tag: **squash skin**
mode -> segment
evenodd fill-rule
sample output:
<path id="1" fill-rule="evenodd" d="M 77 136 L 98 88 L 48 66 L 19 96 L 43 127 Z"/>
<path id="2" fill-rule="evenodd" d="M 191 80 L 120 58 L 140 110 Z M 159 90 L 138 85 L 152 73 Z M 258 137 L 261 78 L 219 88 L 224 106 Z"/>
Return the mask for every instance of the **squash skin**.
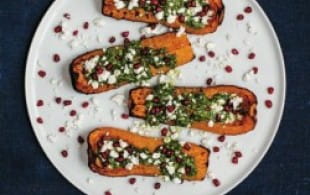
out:
<path id="1" fill-rule="evenodd" d="M 193 60 L 195 57 L 191 44 L 188 39 L 186 35 L 177 36 L 176 33 L 166 33 L 164 34 L 144 39 L 141 40 L 141 45 L 145 47 L 149 47 L 155 49 L 166 48 L 167 53 L 176 55 L 176 67 L 181 66 Z M 87 60 L 99 55 L 100 56 L 104 55 L 103 49 L 97 49 L 81 55 L 74 59 L 71 64 L 69 70 L 71 77 L 72 85 L 74 89 L 78 92 L 86 94 L 93 94 L 105 92 L 114 89 L 118 88 L 126 84 L 126 82 L 115 84 L 108 84 L 102 85 L 95 89 L 89 84 L 83 73 L 83 65 Z M 167 67 L 156 68 L 153 66 L 151 66 L 151 72 L 153 76 L 164 73 L 167 73 L 170 69 Z"/>
<path id="2" fill-rule="evenodd" d="M 160 174 L 160 170 L 158 166 L 152 165 L 147 166 L 145 165 L 134 165 L 133 169 L 129 170 L 122 168 L 111 169 L 105 168 L 101 166 L 100 160 L 96 159 L 96 154 L 95 154 L 98 149 L 97 143 L 103 138 L 109 139 L 113 138 L 117 139 L 121 139 L 138 148 L 146 148 L 152 151 L 156 150 L 159 146 L 163 144 L 163 140 L 159 138 L 154 138 L 141 136 L 124 130 L 111 127 L 100 127 L 102 128 L 97 128 L 90 132 L 87 139 L 88 143 L 88 165 L 91 170 L 101 175 L 113 177 L 121 177 L 133 175 L 153 176 L 157 176 Z M 183 149 L 183 152 L 193 157 L 197 168 L 197 174 L 194 176 L 185 176 L 181 178 L 189 181 L 202 180 L 205 178 L 207 172 L 209 161 L 209 157 L 210 153 L 208 149 L 198 145 L 192 143 L 188 143 L 191 149 L 187 150 Z"/>
<path id="3" fill-rule="evenodd" d="M 255 94 L 247 89 L 235 86 L 229 85 L 220 85 L 216 86 L 204 88 L 194 87 L 176 87 L 176 93 L 191 92 L 193 93 L 198 92 L 203 92 L 209 97 L 217 93 L 221 92 L 234 93 L 242 97 L 246 103 L 246 107 L 248 111 L 241 121 L 237 121 L 231 124 L 215 123 L 213 127 L 209 127 L 207 121 L 195 122 L 192 123 L 191 127 L 200 130 L 207 131 L 218 134 L 225 135 L 237 135 L 246 133 L 254 129 L 256 125 L 257 121 L 256 117 L 257 113 L 257 98 Z M 136 117 L 144 119 L 146 114 L 145 99 L 152 91 L 152 89 L 147 87 L 143 87 L 137 88 L 131 90 L 129 94 L 129 98 L 128 102 L 130 116 Z M 166 124 L 175 125 L 170 122 Z"/>
<path id="4" fill-rule="evenodd" d="M 209 0 L 210 6 L 215 12 L 215 14 L 214 18 L 210 21 L 208 25 L 207 25 L 202 28 L 194 28 L 189 26 L 184 23 L 182 23 L 178 20 L 177 20 L 173 23 L 169 23 L 162 21 L 158 21 L 154 15 L 150 12 L 147 12 L 140 8 L 133 10 L 129 10 L 125 8 L 118 10 L 114 5 L 114 1 L 112 0 L 103 0 L 102 7 L 102 11 L 103 15 L 109 16 L 119 20 L 124 19 L 131 21 L 150 23 L 160 23 L 168 27 L 174 28 L 177 29 L 183 26 L 185 27 L 185 31 L 188 33 L 201 35 L 215 32 L 220 25 L 222 24 L 224 17 L 225 7 L 222 1 L 223 0 Z M 141 14 L 142 16 L 139 15 Z"/>

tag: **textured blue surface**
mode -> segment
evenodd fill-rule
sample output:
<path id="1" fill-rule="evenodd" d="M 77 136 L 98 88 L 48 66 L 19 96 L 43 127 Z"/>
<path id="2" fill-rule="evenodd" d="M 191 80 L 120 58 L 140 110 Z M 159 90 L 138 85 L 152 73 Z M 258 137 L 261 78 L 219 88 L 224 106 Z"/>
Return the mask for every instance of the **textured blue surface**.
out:
<path id="1" fill-rule="evenodd" d="M 47 159 L 34 136 L 27 116 L 24 95 L 24 76 L 26 55 L 34 32 L 40 19 L 53 0 L 0 0 L 0 7 L 0 134 L 0 195 L 10 195 L 31 194 L 36 195 L 63 194 L 68 195 L 81 193 L 60 175 Z M 260 165 L 243 183 L 229 194 L 289 194 L 303 195 L 310 194 L 310 125 L 309 121 L 310 117 L 310 78 L 310 27 L 309 23 L 310 17 L 310 0 L 260 0 L 259 2 L 271 20 L 277 32 L 285 55 L 288 85 L 286 106 L 284 116 L 277 136 L 270 150 Z"/>

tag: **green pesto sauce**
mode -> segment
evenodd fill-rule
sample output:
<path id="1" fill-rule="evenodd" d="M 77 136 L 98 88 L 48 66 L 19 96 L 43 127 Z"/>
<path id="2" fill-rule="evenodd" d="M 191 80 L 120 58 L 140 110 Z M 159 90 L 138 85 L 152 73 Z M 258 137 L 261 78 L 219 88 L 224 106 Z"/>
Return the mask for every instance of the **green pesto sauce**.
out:
<path id="1" fill-rule="evenodd" d="M 154 49 L 146 47 L 142 47 L 139 41 L 130 41 L 132 42 L 125 43 L 124 46 L 117 46 L 108 48 L 104 51 L 104 55 L 99 57 L 97 61 L 95 66 L 90 70 L 84 67 L 84 73 L 89 82 L 89 83 L 96 82 L 100 85 L 107 84 L 116 84 L 124 82 L 131 83 L 137 83 L 149 80 L 152 76 L 150 66 L 157 67 L 155 68 L 165 67 L 174 68 L 176 65 L 176 55 L 168 54 L 165 48 L 159 49 Z"/>
<path id="2" fill-rule="evenodd" d="M 154 87 L 152 95 L 154 99 L 146 101 L 147 112 L 146 117 L 146 121 L 151 125 L 157 125 L 161 123 L 173 122 L 175 125 L 185 127 L 190 126 L 192 122 L 207 121 L 227 123 L 230 123 L 241 118 L 244 111 L 240 104 L 237 109 L 233 109 L 233 105 L 229 102 L 232 98 L 236 97 L 236 95 L 225 93 L 219 93 L 214 95 L 213 97 L 209 98 L 202 92 L 194 93 L 184 93 L 177 96 L 174 91 L 175 90 L 173 86 L 168 84 L 161 84 Z"/>

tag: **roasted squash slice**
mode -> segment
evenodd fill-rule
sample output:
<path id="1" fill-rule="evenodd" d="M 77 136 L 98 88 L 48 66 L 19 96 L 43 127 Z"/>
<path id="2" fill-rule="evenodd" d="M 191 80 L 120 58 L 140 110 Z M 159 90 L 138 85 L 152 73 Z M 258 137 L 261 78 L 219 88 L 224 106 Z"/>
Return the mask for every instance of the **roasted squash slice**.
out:
<path id="1" fill-rule="evenodd" d="M 206 87 L 208 88 L 188 87 L 175 87 L 174 95 L 177 96 L 178 94 L 191 93 L 202 93 L 210 98 L 216 94 L 223 93 L 231 94 L 235 94 L 243 98 L 242 109 L 242 119 L 227 124 L 222 122 L 215 122 L 211 127 L 207 121 L 196 121 L 192 122 L 190 126 L 200 130 L 212 132 L 217 134 L 230 135 L 236 135 L 245 133 L 254 129 L 256 124 L 257 104 L 257 99 L 254 93 L 247 89 L 235 86 L 229 85 L 218 85 L 220 86 Z M 146 99 L 148 95 L 152 93 L 153 89 L 152 88 L 143 87 L 130 90 L 129 101 L 129 110 L 131 116 L 145 119 L 147 114 Z M 165 122 L 171 125 L 175 125 L 174 121 Z"/>
<path id="2" fill-rule="evenodd" d="M 103 0 L 103 5 L 102 12 L 104 15 L 112 17 L 116 19 L 124 19 L 132 21 L 151 23 L 160 23 L 169 27 L 174 28 L 179 28 L 184 25 L 186 32 L 194 34 L 205 34 L 215 32 L 220 24 L 222 23 L 224 16 L 224 6 L 222 0 L 209 0 L 209 9 L 214 12 L 213 18 L 209 20 L 207 24 L 200 28 L 192 27 L 178 19 L 176 19 L 173 23 L 169 23 L 164 21 L 159 21 L 152 12 L 148 12 L 141 8 L 133 9 L 130 10 L 126 8 L 117 9 L 114 4 L 114 0 Z"/>
<path id="3" fill-rule="evenodd" d="M 160 175 L 160 169 L 158 165 L 144 165 L 142 164 L 134 165 L 131 170 L 124 168 L 115 168 L 111 169 L 103 166 L 101 161 L 98 155 L 99 151 L 98 143 L 103 140 L 120 139 L 139 149 L 147 149 L 151 152 L 155 151 L 159 147 L 163 144 L 163 140 L 159 138 L 153 138 L 141 136 L 127 131 L 115 128 L 109 127 L 102 127 L 94 130 L 89 134 L 88 139 L 88 161 L 89 167 L 92 171 L 105 176 L 118 177 L 133 175 L 156 176 Z M 196 174 L 192 176 L 185 176 L 181 179 L 190 180 L 203 180 L 206 176 L 208 165 L 209 152 L 207 148 L 190 143 L 186 143 L 187 148 L 183 147 L 182 152 L 194 158 L 194 164 L 197 170 Z"/>
<path id="4" fill-rule="evenodd" d="M 141 46 L 154 49 L 159 49 L 164 48 L 168 54 L 175 56 L 176 60 L 176 67 L 183 65 L 189 62 L 195 58 L 194 54 L 190 43 L 186 35 L 177 36 L 176 33 L 165 33 L 165 34 L 144 39 L 141 40 Z M 87 78 L 84 74 L 84 68 L 85 62 L 97 56 L 102 56 L 106 53 L 101 49 L 96 49 L 98 50 L 91 51 L 81 55 L 74 59 L 71 64 L 70 69 L 72 84 L 75 90 L 82 93 L 88 94 L 92 94 L 99 93 L 111 90 L 119 87 L 128 83 L 123 82 L 115 84 L 107 84 L 101 85 L 97 88 L 92 87 L 88 82 Z M 157 68 L 150 64 L 150 71 L 152 76 L 160 74 L 166 73 L 171 69 L 165 66 Z"/>

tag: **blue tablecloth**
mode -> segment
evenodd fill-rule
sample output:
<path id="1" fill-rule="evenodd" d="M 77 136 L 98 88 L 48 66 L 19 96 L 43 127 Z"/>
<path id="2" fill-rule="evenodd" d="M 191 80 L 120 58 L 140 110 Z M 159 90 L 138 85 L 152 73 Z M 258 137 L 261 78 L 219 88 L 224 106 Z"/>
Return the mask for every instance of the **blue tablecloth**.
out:
<path id="1" fill-rule="evenodd" d="M 30 126 L 26 111 L 24 93 L 24 84 L 25 62 L 27 53 L 31 39 L 39 21 L 53 0 L 0 0 L 0 7 L 0 140 L 0 195 L 42 194 L 46 195 L 53 194 L 82 194 L 60 175 L 48 160 L 39 146 Z M 310 82 L 310 38 L 310 0 L 260 0 L 259 2 L 267 13 L 271 20 L 276 30 L 283 48 L 286 64 L 288 86 L 286 106 L 284 116 L 277 136 L 270 150 L 260 165 L 243 183 L 229 194 L 290 194 L 303 195 L 310 194 L 310 100 Z"/>

